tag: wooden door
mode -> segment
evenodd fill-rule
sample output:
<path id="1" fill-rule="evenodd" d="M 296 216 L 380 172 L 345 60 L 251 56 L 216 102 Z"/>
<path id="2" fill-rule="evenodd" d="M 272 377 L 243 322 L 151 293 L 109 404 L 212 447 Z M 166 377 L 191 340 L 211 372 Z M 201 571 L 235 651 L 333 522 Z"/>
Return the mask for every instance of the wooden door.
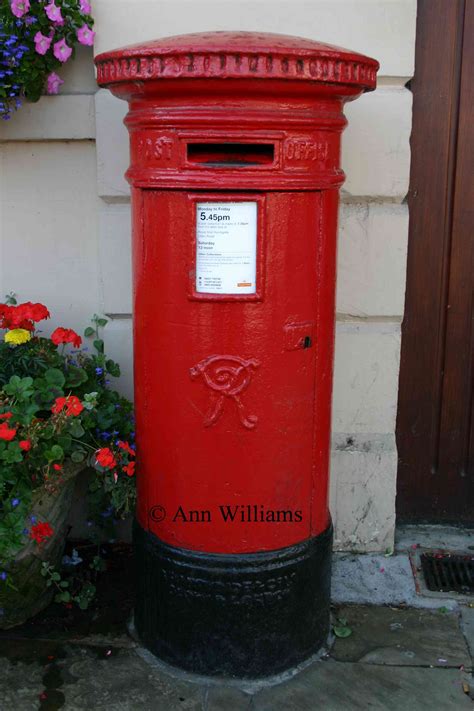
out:
<path id="1" fill-rule="evenodd" d="M 473 316 L 474 258 L 474 0 L 418 0 L 418 11 L 415 77 L 411 83 L 414 103 L 411 174 L 409 195 L 410 221 L 405 319 L 403 325 L 397 439 L 399 456 L 397 508 L 399 520 L 465 523 L 474 525 L 474 448 L 473 377 L 474 339 Z"/>

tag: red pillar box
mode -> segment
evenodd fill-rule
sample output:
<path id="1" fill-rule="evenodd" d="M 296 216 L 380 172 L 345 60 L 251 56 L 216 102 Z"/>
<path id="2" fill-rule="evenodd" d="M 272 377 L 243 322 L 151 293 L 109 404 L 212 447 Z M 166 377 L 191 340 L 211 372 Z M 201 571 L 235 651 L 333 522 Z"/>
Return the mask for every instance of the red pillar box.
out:
<path id="1" fill-rule="evenodd" d="M 133 224 L 135 390 L 139 467 L 138 513 L 135 532 L 138 595 L 134 620 L 142 642 L 162 659 L 194 672 L 256 677 L 290 668 L 317 651 L 328 635 L 332 528 L 327 504 L 334 327 L 335 268 L 338 191 L 345 177 L 340 167 L 340 136 L 345 125 L 342 104 L 375 87 L 378 62 L 362 55 L 304 39 L 268 34 L 214 32 L 163 39 L 97 56 L 98 83 L 130 103 L 126 123 L 130 133 Z"/>

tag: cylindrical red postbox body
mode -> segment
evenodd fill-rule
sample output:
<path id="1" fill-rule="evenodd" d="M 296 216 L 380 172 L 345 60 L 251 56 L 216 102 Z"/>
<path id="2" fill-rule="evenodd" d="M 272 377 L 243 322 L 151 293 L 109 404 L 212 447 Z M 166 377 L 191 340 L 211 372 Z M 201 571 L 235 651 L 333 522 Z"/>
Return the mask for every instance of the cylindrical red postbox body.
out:
<path id="1" fill-rule="evenodd" d="M 345 125 L 342 104 L 375 87 L 377 62 L 359 54 L 307 40 L 277 35 L 219 32 L 171 38 L 103 54 L 96 59 L 99 83 L 130 103 L 126 123 L 130 133 L 133 234 L 135 394 L 139 464 L 136 536 L 138 594 L 135 616 L 138 633 L 146 645 L 164 659 L 197 672 L 254 677 L 276 672 L 300 662 L 319 648 L 328 633 L 331 527 L 327 501 L 334 324 L 335 267 L 338 190 L 345 177 L 340 167 L 340 135 Z"/>

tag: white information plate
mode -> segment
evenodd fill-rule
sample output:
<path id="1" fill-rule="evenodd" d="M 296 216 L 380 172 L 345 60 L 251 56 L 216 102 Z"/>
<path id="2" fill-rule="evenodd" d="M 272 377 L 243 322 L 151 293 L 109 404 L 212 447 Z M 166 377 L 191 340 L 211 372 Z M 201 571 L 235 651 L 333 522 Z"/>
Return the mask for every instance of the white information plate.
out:
<path id="1" fill-rule="evenodd" d="M 197 293 L 222 294 L 256 294 L 257 211 L 257 202 L 203 202 L 196 205 L 196 289 Z"/>

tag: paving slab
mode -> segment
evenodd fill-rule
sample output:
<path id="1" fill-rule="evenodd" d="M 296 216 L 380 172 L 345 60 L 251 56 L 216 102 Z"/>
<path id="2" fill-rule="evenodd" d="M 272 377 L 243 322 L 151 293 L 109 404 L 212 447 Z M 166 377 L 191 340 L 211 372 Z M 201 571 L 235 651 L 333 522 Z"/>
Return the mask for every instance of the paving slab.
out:
<path id="1" fill-rule="evenodd" d="M 209 687 L 205 693 L 205 699 L 203 707 L 203 711 L 250 711 L 253 707 L 253 695 L 245 693 L 235 688 L 223 687 Z"/>
<path id="2" fill-rule="evenodd" d="M 351 636 L 337 639 L 331 651 L 331 655 L 335 660 L 401 666 L 464 667 L 468 670 L 471 666 L 471 659 L 464 635 L 460 625 L 460 615 L 457 613 L 415 609 L 406 609 L 383 607 L 345 606 L 337 609 L 336 616 L 345 619 L 352 632 Z"/>
<path id="3" fill-rule="evenodd" d="M 414 546 L 431 549 L 441 549 L 467 551 L 474 550 L 474 530 L 442 525 L 398 525 L 396 529 L 395 544 L 395 550 L 400 551 L 405 551 L 409 550 Z"/>
<path id="4" fill-rule="evenodd" d="M 465 637 L 470 652 L 471 658 L 471 663 L 474 664 L 474 607 L 468 606 L 463 606 L 461 609 L 461 628 Z M 470 604 L 474 605 L 474 602 Z"/>
<path id="5" fill-rule="evenodd" d="M 317 661 L 288 681 L 250 693 L 234 686 L 182 681 L 149 664 L 132 649 L 100 647 L 59 646 L 55 643 L 38 640 L 31 645 L 31 640 L 13 641 L 3 661 L 0 682 L 0 711 L 55 711 L 60 708 L 66 711 L 178 711 L 277 711 L 313 711 L 320 708 L 326 711 L 338 711 L 374 709 L 382 711 L 453 709 L 472 709 L 472 702 L 463 690 L 462 683 L 466 678 L 457 668 L 398 667 L 361 662 Z"/>
<path id="6" fill-rule="evenodd" d="M 11 711 L 15 709 L 23 711 L 37 711 L 40 702 L 39 696 L 43 688 L 42 679 L 44 673 L 42 668 L 37 665 L 23 663 L 19 664 L 9 661 L 1 660 L 0 703 L 0 711 Z"/>
<path id="7" fill-rule="evenodd" d="M 259 692 L 254 698 L 252 711 L 315 711 L 319 709 L 326 711 L 366 711 L 370 709 L 376 711 L 460 711 L 473 708 L 472 702 L 462 689 L 463 674 L 455 669 L 397 668 L 367 664 L 331 661 L 318 662 L 289 682 L 277 687 Z"/>
<path id="8" fill-rule="evenodd" d="M 407 554 L 401 554 L 389 556 L 379 555 L 359 555 L 339 553 L 333 556 L 333 567 L 331 596 L 334 603 L 339 604 L 351 603 L 356 604 L 385 605 L 435 609 L 443 606 L 452 609 L 458 609 L 458 602 L 454 599 L 439 598 L 431 596 L 427 597 L 417 594 L 413 575 L 409 558 Z"/>
<path id="9" fill-rule="evenodd" d="M 0 711 L 28 711 L 65 709 L 63 711 L 103 711 L 113 709 L 124 711 L 202 711 L 205 688 L 176 680 L 149 667 L 133 650 L 102 647 L 81 647 L 74 645 L 59 648 L 48 643 L 37 642 L 34 646 L 21 650 L 21 641 L 6 659 L 2 661 L 2 672 L 0 680 Z"/>
<path id="10" fill-rule="evenodd" d="M 64 711 L 81 711 L 119 709 L 147 711 L 196 711 L 202 709 L 203 697 L 203 689 L 198 686 L 179 681 L 150 668 L 137 654 L 127 650 L 112 650 L 112 655 L 106 656 L 108 652 L 80 648 L 75 650 L 69 659 L 69 674 L 74 680 L 64 684 L 62 688 L 65 698 Z"/>

